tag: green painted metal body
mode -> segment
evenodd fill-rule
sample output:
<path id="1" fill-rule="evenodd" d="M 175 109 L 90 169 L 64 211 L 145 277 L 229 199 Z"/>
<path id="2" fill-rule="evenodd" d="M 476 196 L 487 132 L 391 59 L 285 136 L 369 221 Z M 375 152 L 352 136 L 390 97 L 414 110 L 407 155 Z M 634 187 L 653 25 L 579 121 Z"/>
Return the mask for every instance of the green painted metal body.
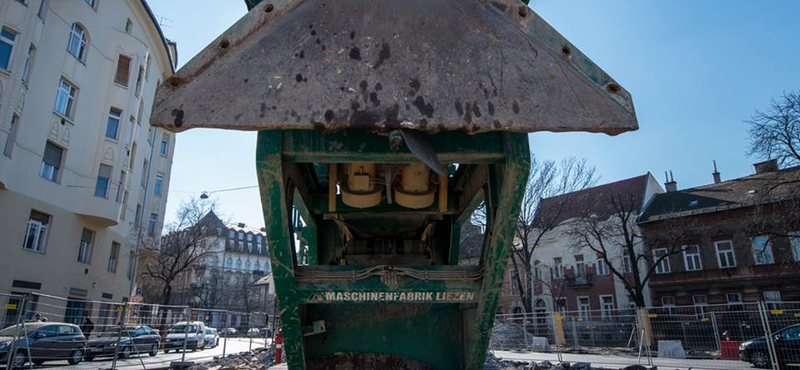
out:
<path id="1" fill-rule="evenodd" d="M 415 211 L 384 202 L 376 207 L 365 209 L 349 208 L 338 200 L 335 211 L 328 209 L 328 183 L 323 163 L 371 162 L 382 163 L 409 163 L 416 159 L 404 146 L 393 150 L 387 137 L 355 130 L 347 130 L 329 134 L 313 131 L 260 131 L 258 137 L 257 168 L 288 363 L 292 369 L 304 369 L 308 363 L 340 352 L 399 355 L 427 364 L 436 369 L 482 369 L 507 259 L 513 238 L 513 225 L 519 210 L 529 167 L 528 140 L 525 134 L 495 132 L 471 136 L 461 132 L 444 132 L 431 136 L 431 142 L 443 163 L 458 164 L 458 170 L 449 175 L 447 208 L 441 212 L 436 205 Z M 342 249 L 341 234 L 334 217 L 344 217 L 362 232 L 390 237 L 416 225 L 419 219 L 436 223 L 432 237 L 433 265 L 391 266 L 402 273 L 395 283 L 386 282 L 383 268 L 334 264 L 333 259 Z M 458 266 L 458 230 L 485 195 L 490 215 L 480 266 Z M 312 322 L 325 321 L 325 333 L 309 333 Z M 302 223 L 293 222 L 293 208 L 302 219 Z M 300 246 L 295 244 L 294 233 L 299 233 Z M 452 275 L 470 277 L 452 280 Z"/>

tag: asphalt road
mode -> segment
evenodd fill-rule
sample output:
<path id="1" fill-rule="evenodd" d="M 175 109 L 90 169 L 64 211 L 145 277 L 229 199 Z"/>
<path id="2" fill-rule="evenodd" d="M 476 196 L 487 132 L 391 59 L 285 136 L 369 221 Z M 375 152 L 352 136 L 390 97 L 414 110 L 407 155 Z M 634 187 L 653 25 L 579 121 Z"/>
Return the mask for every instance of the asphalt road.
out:
<path id="1" fill-rule="evenodd" d="M 124 360 L 118 359 L 115 367 L 122 370 L 149 369 L 167 367 L 173 361 L 181 361 L 183 354 L 180 352 L 176 353 L 172 351 L 166 355 L 162 349 L 157 356 L 151 357 L 146 354 L 139 356 L 134 355 L 130 358 Z M 248 351 L 251 347 L 251 341 L 247 338 L 229 338 L 226 345 L 223 344 L 224 340 L 221 338 L 220 343 L 217 347 L 195 352 L 187 351 L 185 357 L 186 361 L 203 362 L 212 360 L 216 356 L 221 356 L 224 348 L 226 354 L 230 354 Z M 103 357 L 97 358 L 90 362 L 84 361 L 76 365 L 70 365 L 65 361 L 57 361 L 47 362 L 40 366 L 34 366 L 33 369 L 39 370 L 50 369 L 73 370 L 85 370 L 110 369 L 112 366 L 112 359 Z M 252 349 L 264 346 L 264 339 L 260 338 L 256 338 L 252 340 Z M 29 369 L 30 365 L 26 364 L 25 368 Z"/>
<path id="2" fill-rule="evenodd" d="M 698 370 L 752 370 L 757 369 L 749 363 L 741 361 L 723 360 L 683 359 L 661 358 L 653 357 L 653 365 L 657 365 L 659 370 L 687 369 Z M 572 363 L 579 362 L 587 362 L 599 367 L 620 367 L 639 363 L 646 366 L 648 363 L 646 358 L 642 358 L 641 362 L 637 362 L 637 358 L 625 356 L 603 355 L 575 354 L 562 354 L 563 361 L 567 361 Z M 499 351 L 495 351 L 495 356 L 499 358 L 510 360 L 532 360 L 539 361 L 548 360 L 554 363 L 559 361 L 557 353 L 530 353 Z"/>

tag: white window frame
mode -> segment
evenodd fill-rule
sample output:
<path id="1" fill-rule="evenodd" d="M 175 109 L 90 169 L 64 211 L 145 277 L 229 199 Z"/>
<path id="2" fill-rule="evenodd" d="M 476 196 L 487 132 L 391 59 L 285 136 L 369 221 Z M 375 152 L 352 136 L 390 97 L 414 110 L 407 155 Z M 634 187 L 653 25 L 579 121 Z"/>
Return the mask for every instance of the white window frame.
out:
<path id="1" fill-rule="evenodd" d="M 148 223 L 148 235 L 152 237 L 155 237 L 156 230 L 159 216 L 155 213 L 151 213 Z"/>
<path id="2" fill-rule="evenodd" d="M 793 252 L 795 262 L 800 262 L 800 231 L 796 231 L 791 233 L 790 234 L 790 246 Z"/>
<path id="3" fill-rule="evenodd" d="M 164 176 L 161 174 L 157 174 L 155 178 L 154 185 L 154 195 L 159 196 L 159 197 L 162 195 L 163 189 Z"/>
<path id="4" fill-rule="evenodd" d="M 771 241 L 769 237 L 765 235 L 758 235 L 750 239 L 751 249 L 754 259 L 754 265 L 767 265 L 774 264 L 774 257 L 772 249 L 772 245 Z M 766 239 L 764 243 L 764 247 L 759 251 L 756 250 L 756 240 L 762 239 L 762 238 Z M 764 260 L 765 261 L 759 262 L 759 254 L 763 254 Z"/>
<path id="5" fill-rule="evenodd" d="M 601 308 L 601 316 L 603 320 L 608 320 L 613 318 L 616 307 L 615 301 L 613 295 L 599 295 L 600 304 Z M 603 301 L 607 298 L 611 298 L 611 307 L 609 308 L 606 307 L 607 302 Z"/>
<path id="6" fill-rule="evenodd" d="M 668 256 L 663 259 L 657 264 L 656 263 L 654 273 L 659 274 L 666 274 L 671 273 L 671 268 L 669 260 L 668 252 L 667 248 L 657 248 L 653 250 L 653 263 L 655 263 L 658 259 L 662 257 L 658 252 L 663 251 Z"/>
<path id="7" fill-rule="evenodd" d="M 0 42 L 4 43 L 9 45 L 11 50 L 9 56 L 7 67 L 5 68 L 0 67 L 1 70 L 10 71 L 13 64 L 14 51 L 16 47 L 16 43 L 19 33 L 7 27 L 1 27 L 0 31 L 5 31 L 13 35 L 15 39 L 10 39 L 4 35 L 0 32 Z"/>
<path id="8" fill-rule="evenodd" d="M 107 199 L 112 183 L 113 167 L 109 166 L 110 165 L 101 164 L 98 170 L 98 174 L 96 184 L 94 191 L 94 196 Z M 102 176 L 102 168 L 109 168 L 108 172 L 108 176 Z M 101 187 L 101 181 L 104 181 L 104 186 Z M 98 191 L 102 191 L 102 193 L 98 195 Z"/>
<path id="9" fill-rule="evenodd" d="M 662 296 L 661 299 L 661 305 L 663 309 L 665 309 L 668 314 L 674 314 L 675 312 L 675 300 L 674 296 Z M 672 301 L 668 303 L 667 301 Z"/>
<path id="10" fill-rule="evenodd" d="M 104 138 L 116 141 L 119 139 L 119 135 L 122 127 L 122 119 L 123 115 L 122 110 L 112 107 L 110 107 L 108 115 L 106 125 L 106 129 L 104 134 Z M 116 129 L 113 136 L 108 136 L 109 132 L 109 128 L 111 125 L 112 120 L 116 122 Z"/>
<path id="11" fill-rule="evenodd" d="M 27 86 L 30 75 L 30 70 L 31 70 L 36 51 L 36 47 L 31 43 L 28 53 L 21 78 L 23 85 Z"/>
<path id="12" fill-rule="evenodd" d="M 629 255 L 625 253 L 622 257 L 622 264 L 623 274 L 632 274 L 633 272 L 631 259 Z"/>
<path id="13" fill-rule="evenodd" d="M 59 82 L 56 99 L 54 105 L 54 111 L 61 116 L 71 120 L 74 116 L 77 97 L 79 88 L 62 77 Z"/>
<path id="14" fill-rule="evenodd" d="M 699 245 L 687 245 L 683 247 L 684 266 L 686 271 L 700 271 L 703 269 L 702 262 Z M 688 253 L 689 248 L 695 248 L 697 253 Z M 690 263 L 693 266 L 690 269 Z"/>
<path id="15" fill-rule="evenodd" d="M 726 293 L 726 301 L 729 306 L 738 305 L 743 305 L 743 294 L 739 292 L 733 292 L 729 293 Z M 731 300 L 731 297 L 738 297 L 738 300 L 734 299 L 735 300 Z"/>
<path id="16" fill-rule="evenodd" d="M 692 296 L 693 305 L 695 308 L 695 313 L 699 316 L 704 317 L 708 310 L 708 300 L 707 295 L 702 294 Z M 703 297 L 703 302 L 698 302 L 698 298 Z"/>
<path id="17" fill-rule="evenodd" d="M 771 291 L 763 291 L 762 295 L 766 304 L 768 309 L 771 310 L 779 309 L 781 301 L 781 295 L 780 291 L 775 290 Z M 770 293 L 776 293 L 774 297 L 771 298 L 767 295 L 773 295 Z"/>
<path id="18" fill-rule="evenodd" d="M 44 253 L 46 249 L 46 245 L 50 220 L 52 220 L 52 216 L 39 212 L 31 211 L 26 229 L 22 247 L 24 250 L 36 253 Z M 48 221 L 44 223 L 39 220 L 34 220 L 32 217 L 34 212 L 47 217 Z M 27 248 L 29 238 L 33 238 L 32 244 L 34 248 Z"/>
<path id="19" fill-rule="evenodd" d="M 580 296 L 575 298 L 576 300 L 578 309 L 578 313 L 579 317 L 587 321 L 591 319 L 591 301 L 589 296 Z M 587 304 L 584 306 L 580 300 L 585 299 Z"/>
<path id="20" fill-rule="evenodd" d="M 86 29 L 78 23 L 73 23 L 70 32 L 70 36 L 68 42 L 67 49 L 69 53 L 81 62 L 85 62 L 85 60 L 88 48 L 88 38 Z"/>
<path id="21" fill-rule="evenodd" d="M 65 149 L 48 140 L 46 143 L 44 152 L 42 157 L 42 161 L 40 171 L 40 177 L 52 182 L 59 183 L 62 168 L 64 167 L 65 158 Z M 60 161 L 57 167 L 48 163 L 45 161 L 47 150 L 47 146 L 48 144 L 52 145 L 57 148 L 61 150 Z"/>
<path id="22" fill-rule="evenodd" d="M 563 259 L 559 258 L 554 258 L 553 277 L 555 279 L 560 279 L 564 277 L 563 268 Z"/>
<path id="23" fill-rule="evenodd" d="M 737 268 L 737 263 L 733 244 L 731 240 L 721 240 L 714 243 L 715 244 L 716 254 L 718 265 L 721 269 Z M 723 252 L 727 255 L 729 254 L 732 260 L 733 264 L 732 266 L 723 266 L 721 255 Z M 723 244 L 726 243 L 730 246 L 730 250 L 726 250 L 722 252 L 720 250 L 720 244 Z M 727 258 L 725 263 L 728 263 Z"/>
<path id="24" fill-rule="evenodd" d="M 575 258 L 575 269 L 574 273 L 575 277 L 587 277 L 586 263 L 584 258 L 583 255 L 576 255 Z"/>
<path id="25" fill-rule="evenodd" d="M 598 276 L 602 276 L 609 275 L 610 271 L 606 262 L 604 258 L 599 258 L 596 263 L 596 273 Z"/>
<path id="26" fill-rule="evenodd" d="M 79 244 L 78 262 L 86 264 L 91 264 L 92 248 L 93 243 L 95 236 L 95 232 L 89 229 L 83 228 L 81 234 L 81 238 Z M 90 234 L 90 240 L 87 241 L 83 240 L 83 235 L 84 231 L 88 231 Z"/>
<path id="27" fill-rule="evenodd" d="M 121 244 L 116 242 L 112 242 L 112 245 L 110 253 L 108 262 L 107 271 L 111 273 L 116 273 L 117 267 L 119 260 L 119 253 L 121 248 Z"/>

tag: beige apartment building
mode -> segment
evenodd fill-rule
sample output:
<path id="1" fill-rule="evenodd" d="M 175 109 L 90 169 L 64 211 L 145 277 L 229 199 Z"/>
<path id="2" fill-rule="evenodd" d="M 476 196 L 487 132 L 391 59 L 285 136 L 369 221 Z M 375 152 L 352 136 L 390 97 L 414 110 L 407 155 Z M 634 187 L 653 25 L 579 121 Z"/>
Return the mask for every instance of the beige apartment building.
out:
<path id="1" fill-rule="evenodd" d="M 5 0 L 0 2 L 0 181 L 0 292 L 37 293 L 68 297 L 64 320 L 76 322 L 95 308 L 85 300 L 117 302 L 128 300 L 133 289 L 138 247 L 161 234 L 169 184 L 175 136 L 149 127 L 149 117 L 157 85 L 173 74 L 177 55 L 174 44 L 165 39 L 145 0 Z"/>

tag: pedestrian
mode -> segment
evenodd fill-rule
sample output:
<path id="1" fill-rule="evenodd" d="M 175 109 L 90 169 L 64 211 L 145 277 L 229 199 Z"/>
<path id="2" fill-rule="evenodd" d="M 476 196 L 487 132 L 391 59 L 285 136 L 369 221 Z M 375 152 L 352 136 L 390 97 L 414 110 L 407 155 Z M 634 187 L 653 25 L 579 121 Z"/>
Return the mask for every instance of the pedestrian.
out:
<path id="1" fill-rule="evenodd" d="M 39 313 L 37 313 L 34 317 L 34 321 L 39 322 L 43 321 L 42 320 L 41 314 Z"/>
<path id="2" fill-rule="evenodd" d="M 92 321 L 91 321 L 89 317 L 86 317 L 81 329 L 84 335 L 88 338 L 93 330 L 94 330 L 94 325 Z"/>

